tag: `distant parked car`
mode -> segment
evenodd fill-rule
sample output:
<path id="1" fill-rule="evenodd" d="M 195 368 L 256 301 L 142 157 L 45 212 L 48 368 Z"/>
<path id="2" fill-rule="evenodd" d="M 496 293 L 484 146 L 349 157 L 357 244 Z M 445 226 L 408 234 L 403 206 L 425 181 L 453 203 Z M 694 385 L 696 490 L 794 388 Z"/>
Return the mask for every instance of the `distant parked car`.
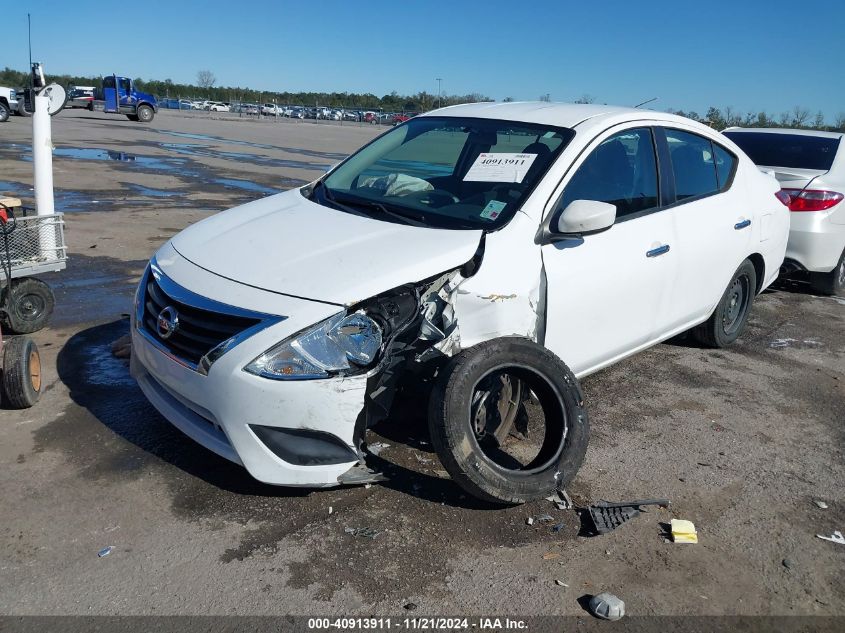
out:
<path id="1" fill-rule="evenodd" d="M 304 119 L 305 117 L 305 111 L 301 108 L 293 108 L 290 114 L 290 118 L 300 119 Z"/>
<path id="2" fill-rule="evenodd" d="M 94 99 L 94 95 L 95 87 L 81 86 L 69 86 L 67 91 L 68 97 L 64 108 L 78 108 L 89 109 L 90 106 Z"/>
<path id="3" fill-rule="evenodd" d="M 268 116 L 275 116 L 279 114 L 279 111 L 276 105 L 271 103 L 265 103 L 261 108 L 261 114 Z"/>
<path id="4" fill-rule="evenodd" d="M 355 111 L 345 110 L 343 113 L 343 120 L 360 121 L 360 113 Z"/>
<path id="5" fill-rule="evenodd" d="M 194 103 L 189 100 L 185 99 L 179 99 L 178 104 L 179 109 L 182 110 L 188 110 L 193 109 L 193 104 Z"/>
<path id="6" fill-rule="evenodd" d="M 409 120 L 411 117 L 403 113 L 399 113 L 392 116 L 392 121 L 394 125 L 400 124 L 404 122 Z"/>
<path id="7" fill-rule="evenodd" d="M 17 92 L 15 89 L 4 87 L 0 87 L 0 122 L 4 122 L 8 120 L 10 115 L 18 109 L 18 99 Z"/>
<path id="8" fill-rule="evenodd" d="M 219 102 L 210 102 L 208 106 L 208 111 L 223 112 L 229 112 L 230 110 L 229 105 Z"/>
<path id="9" fill-rule="evenodd" d="M 845 174 L 845 134 L 793 129 L 729 128 L 723 133 L 740 147 L 761 170 L 772 172 L 780 182 L 783 192 L 788 198 L 791 220 L 784 272 L 808 271 L 814 290 L 822 295 L 845 294 Z"/>

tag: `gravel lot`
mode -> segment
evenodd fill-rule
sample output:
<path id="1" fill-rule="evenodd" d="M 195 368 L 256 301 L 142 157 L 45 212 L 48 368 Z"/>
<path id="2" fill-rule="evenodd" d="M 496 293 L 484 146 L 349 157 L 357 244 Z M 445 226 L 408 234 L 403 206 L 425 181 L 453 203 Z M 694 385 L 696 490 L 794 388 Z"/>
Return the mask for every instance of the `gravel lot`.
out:
<path id="1" fill-rule="evenodd" d="M 268 487 L 179 434 L 148 405 L 130 378 L 125 362 L 111 357 L 109 344 L 127 331 L 131 292 L 148 258 L 163 241 L 195 220 L 250 199 L 307 182 L 381 131 L 367 125 L 284 121 L 260 122 L 163 112 L 149 126 L 83 111 L 63 113 L 53 120 L 57 201 L 65 211 L 72 258 L 67 271 L 49 277 L 58 298 L 52 326 L 35 334 L 45 366 L 46 390 L 35 409 L 0 412 L 0 614 L 407 614 L 410 602 L 418 614 L 586 615 L 578 599 L 607 589 L 622 598 L 632 615 L 845 615 L 845 547 L 815 537 L 845 528 L 845 299 L 814 297 L 802 282 L 783 282 L 757 298 L 748 330 L 735 347 L 720 351 L 701 349 L 684 340 L 672 340 L 588 378 L 583 383 L 594 434 L 586 462 L 570 491 L 577 503 L 650 497 L 670 497 L 671 508 L 651 510 L 611 534 L 592 538 L 579 536 L 579 516 L 544 502 L 508 509 L 488 508 L 465 496 L 446 476 L 429 445 L 419 407 L 407 406 L 369 438 L 390 444 L 372 463 L 390 477 L 385 485 L 308 492 Z M 0 192 L 31 197 L 30 120 L 15 117 L 0 126 Z M 700 532 L 697 546 L 665 543 L 662 525 L 674 517 L 692 520 Z M 544 523 L 526 524 L 526 517 L 549 513 L 566 527 L 556 534 Z M 351 536 L 345 527 L 369 527 L 381 531 L 375 539 Z M 112 554 L 98 559 L 97 551 L 111 544 Z"/>

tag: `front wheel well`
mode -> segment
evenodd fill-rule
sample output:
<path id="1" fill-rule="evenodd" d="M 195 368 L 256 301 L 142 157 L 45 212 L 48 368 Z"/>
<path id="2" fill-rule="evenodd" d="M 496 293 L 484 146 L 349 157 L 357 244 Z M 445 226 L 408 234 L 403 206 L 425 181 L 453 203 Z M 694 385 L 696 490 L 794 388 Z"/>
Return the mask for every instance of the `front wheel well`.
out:
<path id="1" fill-rule="evenodd" d="M 756 274 L 756 286 L 757 294 L 762 292 L 765 281 L 765 261 L 762 255 L 758 253 L 753 253 L 748 258 L 754 266 Z"/>

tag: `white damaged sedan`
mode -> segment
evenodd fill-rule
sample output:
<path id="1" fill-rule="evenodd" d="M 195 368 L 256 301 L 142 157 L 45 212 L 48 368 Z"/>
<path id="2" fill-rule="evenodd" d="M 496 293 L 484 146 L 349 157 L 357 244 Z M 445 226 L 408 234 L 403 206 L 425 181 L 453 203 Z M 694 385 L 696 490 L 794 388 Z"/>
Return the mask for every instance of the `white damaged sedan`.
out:
<path id="1" fill-rule="evenodd" d="M 246 468 L 256 479 L 277 485 L 321 487 L 372 480 L 377 474 L 366 466 L 366 429 L 385 419 L 401 424 L 393 408 L 403 383 L 432 384 L 428 413 L 432 442 L 448 473 L 467 491 L 490 502 L 517 503 L 546 496 L 570 483 L 584 459 L 590 429 L 578 379 L 688 329 L 706 346 L 725 347 L 741 335 L 755 296 L 773 282 L 784 258 L 790 217 L 776 180 L 761 172 L 729 139 L 695 122 L 673 115 L 606 106 L 535 103 L 486 103 L 449 107 L 410 119 L 375 139 L 315 183 L 226 211 L 181 231 L 154 255 L 138 289 L 132 323 L 132 372 L 147 397 L 166 418 L 200 444 Z"/>

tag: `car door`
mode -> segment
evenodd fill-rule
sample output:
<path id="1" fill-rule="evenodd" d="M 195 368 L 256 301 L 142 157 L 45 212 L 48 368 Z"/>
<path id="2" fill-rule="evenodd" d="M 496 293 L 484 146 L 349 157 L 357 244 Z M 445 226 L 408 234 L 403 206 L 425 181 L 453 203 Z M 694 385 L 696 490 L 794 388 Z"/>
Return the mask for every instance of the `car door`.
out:
<path id="1" fill-rule="evenodd" d="M 732 182 L 738 161 L 730 151 L 706 137 L 687 130 L 656 126 L 655 131 L 660 155 L 672 176 L 670 185 L 675 202 L 665 211 L 673 217 L 677 231 L 676 250 L 680 281 L 670 303 L 671 328 L 680 328 L 703 320 L 711 313 L 737 268 L 750 252 L 755 216 L 741 183 Z"/>
<path id="2" fill-rule="evenodd" d="M 674 224 L 661 210 L 654 140 L 650 126 L 607 131 L 594 140 L 569 172 L 551 215 L 552 226 L 556 226 L 556 219 L 569 203 L 577 199 L 596 200 L 615 204 L 617 211 L 616 223 L 609 229 L 593 235 L 554 241 L 541 246 L 547 281 L 546 346 L 565 361 L 578 376 L 590 373 L 648 344 L 664 326 L 663 315 L 675 284 L 677 261 Z"/>

